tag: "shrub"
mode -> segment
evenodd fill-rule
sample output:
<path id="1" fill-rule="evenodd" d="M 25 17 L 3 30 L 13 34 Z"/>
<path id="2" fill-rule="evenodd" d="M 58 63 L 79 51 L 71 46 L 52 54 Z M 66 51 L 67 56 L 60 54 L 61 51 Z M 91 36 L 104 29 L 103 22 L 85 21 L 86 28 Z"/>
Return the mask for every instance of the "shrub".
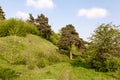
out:
<path id="1" fill-rule="evenodd" d="M 120 60 L 116 58 L 114 58 L 110 60 L 109 63 L 109 67 L 108 71 L 115 71 L 120 69 Z"/>
<path id="2" fill-rule="evenodd" d="M 105 57 L 105 54 L 104 57 L 98 56 L 97 56 L 91 61 L 91 65 L 93 69 L 94 67 L 96 71 L 109 72 L 118 70 L 120 67 L 120 60 L 118 58 L 110 57 L 112 58 Z M 98 57 L 99 57 L 99 58 L 98 59 Z"/>
<path id="3" fill-rule="evenodd" d="M 13 35 L 22 36 L 26 36 L 28 34 L 33 34 L 38 35 L 39 32 L 38 31 L 36 27 L 28 22 L 22 21 L 23 20 L 14 19 L 10 19 L 8 20 L 0 21 L 0 37 L 3 37 Z"/>

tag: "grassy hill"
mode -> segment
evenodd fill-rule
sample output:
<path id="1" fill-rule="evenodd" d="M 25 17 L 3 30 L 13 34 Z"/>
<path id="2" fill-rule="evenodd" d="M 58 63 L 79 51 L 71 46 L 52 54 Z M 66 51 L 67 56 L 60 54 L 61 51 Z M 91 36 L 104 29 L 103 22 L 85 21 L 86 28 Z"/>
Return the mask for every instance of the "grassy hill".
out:
<path id="1" fill-rule="evenodd" d="M 14 77 L 10 79 L 7 80 L 120 80 L 120 76 L 119 78 L 120 72 L 113 72 L 109 73 L 95 72 L 95 71 L 91 69 L 87 69 L 81 66 L 78 67 L 72 66 L 68 60 L 68 57 L 67 57 L 58 53 L 58 48 L 48 41 L 44 39 L 34 35 L 28 35 L 25 37 L 12 36 L 2 37 L 0 39 L 0 77 L 6 76 L 8 78 L 12 76 Z M 15 74 L 16 76 L 15 78 L 14 76 Z M 0 80 L 2 80 L 1 78 Z M 6 80 L 5 78 L 4 80 Z"/>

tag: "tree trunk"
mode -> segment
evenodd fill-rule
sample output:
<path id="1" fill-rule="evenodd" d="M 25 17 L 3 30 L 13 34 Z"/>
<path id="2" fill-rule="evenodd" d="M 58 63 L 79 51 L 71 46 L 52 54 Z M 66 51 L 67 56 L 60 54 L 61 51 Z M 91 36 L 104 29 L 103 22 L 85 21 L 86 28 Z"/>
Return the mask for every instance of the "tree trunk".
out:
<path id="1" fill-rule="evenodd" d="M 72 47 L 70 50 L 70 60 L 72 60 Z"/>

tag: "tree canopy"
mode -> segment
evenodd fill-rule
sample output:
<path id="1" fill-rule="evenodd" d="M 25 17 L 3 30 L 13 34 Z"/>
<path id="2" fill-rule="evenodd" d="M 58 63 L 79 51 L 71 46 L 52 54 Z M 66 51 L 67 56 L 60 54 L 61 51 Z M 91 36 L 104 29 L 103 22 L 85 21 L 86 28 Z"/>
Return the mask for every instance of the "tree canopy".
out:
<path id="1" fill-rule="evenodd" d="M 0 20 L 4 20 L 5 19 L 5 15 L 3 10 L 1 6 L 0 7 Z"/>
<path id="2" fill-rule="evenodd" d="M 72 50 L 71 52 L 72 48 L 72 45 L 75 45 L 80 48 L 83 47 L 83 41 L 80 37 L 79 39 L 79 36 L 74 27 L 72 24 L 68 24 L 70 25 L 66 25 L 66 27 L 63 27 L 61 30 L 61 37 L 58 44 L 59 49 L 69 50 L 70 52 L 70 59 L 72 59 Z"/>
<path id="3" fill-rule="evenodd" d="M 48 23 L 48 19 L 47 16 L 46 18 L 44 14 L 38 15 L 36 19 L 33 19 L 35 18 L 31 15 L 33 14 L 29 14 L 29 20 L 27 20 L 31 23 L 35 24 L 39 31 L 41 36 L 44 38 L 49 39 L 50 36 L 52 32 L 51 27 Z"/>
<path id="4" fill-rule="evenodd" d="M 117 69 L 118 67 L 117 61 L 114 60 L 119 59 L 120 59 L 120 29 L 118 28 L 119 27 L 111 24 L 103 24 L 99 26 L 95 31 L 95 32 L 91 38 L 90 49 L 91 47 L 91 54 L 95 54 L 95 56 L 93 56 L 92 63 L 92 67 L 96 68 L 96 70 L 101 71 L 113 71 Z"/>

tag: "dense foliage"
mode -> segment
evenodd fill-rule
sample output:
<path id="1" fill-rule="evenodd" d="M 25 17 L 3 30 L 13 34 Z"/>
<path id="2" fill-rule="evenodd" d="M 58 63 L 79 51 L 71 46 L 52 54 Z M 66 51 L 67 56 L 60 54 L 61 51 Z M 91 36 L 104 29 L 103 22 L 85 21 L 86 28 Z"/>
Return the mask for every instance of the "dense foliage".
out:
<path id="1" fill-rule="evenodd" d="M 36 27 L 33 25 L 27 22 L 21 21 L 23 20 L 13 19 L 8 19 L 10 20 L 6 20 L 0 21 L 0 37 L 8 36 L 13 35 L 22 36 L 26 36 L 28 34 L 33 34 L 38 35 L 38 31 Z"/>
<path id="2" fill-rule="evenodd" d="M 29 20 L 28 21 L 33 24 L 38 28 L 40 35 L 41 36 L 46 39 L 50 39 L 49 38 L 52 32 L 51 27 L 48 23 L 48 18 L 43 15 L 45 14 L 38 15 L 38 16 L 35 20 L 34 18 L 31 13 L 30 15 L 29 13 Z"/>
<path id="3" fill-rule="evenodd" d="M 119 63 L 120 55 L 120 32 L 119 27 L 116 26 L 111 24 L 103 24 L 101 25 L 96 29 L 94 34 L 93 34 L 91 38 L 91 42 L 88 47 L 87 52 L 88 54 L 86 55 L 90 57 L 88 58 L 91 58 L 91 67 L 95 68 L 98 71 L 106 71 L 104 72 L 111 71 L 115 71 L 119 69 L 120 67 L 120 61 Z"/>

